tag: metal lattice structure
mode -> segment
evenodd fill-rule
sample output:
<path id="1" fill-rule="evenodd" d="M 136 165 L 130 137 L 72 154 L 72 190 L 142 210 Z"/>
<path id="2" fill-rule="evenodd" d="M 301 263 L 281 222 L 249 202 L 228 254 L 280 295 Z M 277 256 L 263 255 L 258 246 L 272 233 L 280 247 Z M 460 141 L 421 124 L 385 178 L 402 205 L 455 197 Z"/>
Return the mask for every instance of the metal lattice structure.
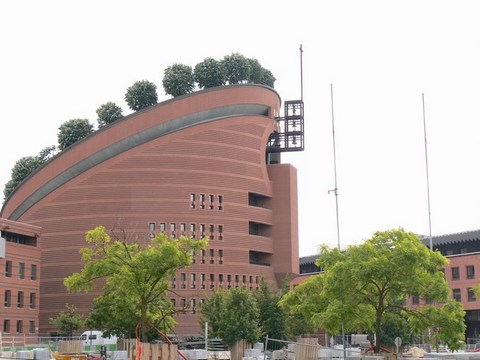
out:
<path id="1" fill-rule="evenodd" d="M 280 117 L 276 118 L 278 130 L 271 134 L 267 144 L 267 153 L 274 153 L 298 151 L 304 151 L 304 104 L 302 100 L 293 100 L 291 101 L 286 101 L 284 105 L 284 117 Z"/>

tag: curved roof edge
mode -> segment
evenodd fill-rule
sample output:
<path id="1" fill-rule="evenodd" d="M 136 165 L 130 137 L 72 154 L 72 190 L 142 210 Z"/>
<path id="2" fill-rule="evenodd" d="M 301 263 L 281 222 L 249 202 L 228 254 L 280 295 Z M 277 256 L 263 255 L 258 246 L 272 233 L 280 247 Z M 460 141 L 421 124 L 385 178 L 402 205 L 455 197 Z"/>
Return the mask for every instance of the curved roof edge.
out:
<path id="1" fill-rule="evenodd" d="M 108 146 L 94 153 L 65 170 L 43 185 L 30 195 L 13 211 L 9 217 L 12 220 L 18 220 L 29 208 L 59 187 L 86 171 L 103 162 L 121 153 L 148 142 L 155 139 L 186 128 L 213 121 L 241 116 L 249 116 L 254 115 L 267 116 L 268 112 L 268 106 L 257 104 L 240 104 L 220 107 L 207 110 L 170 120 L 132 135 Z M 8 198 L 2 208 L 2 213 L 8 201 Z"/>

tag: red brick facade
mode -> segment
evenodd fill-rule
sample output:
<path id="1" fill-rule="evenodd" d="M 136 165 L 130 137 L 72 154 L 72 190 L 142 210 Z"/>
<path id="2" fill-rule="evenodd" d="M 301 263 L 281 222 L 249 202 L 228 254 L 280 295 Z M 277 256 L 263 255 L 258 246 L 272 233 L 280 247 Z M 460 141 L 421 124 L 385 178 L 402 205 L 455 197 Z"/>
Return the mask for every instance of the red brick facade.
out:
<path id="1" fill-rule="evenodd" d="M 18 336 L 38 334 L 40 295 L 40 228 L 35 226 L 0 218 L 0 233 L 5 245 L 5 257 L 0 259 L 0 292 L 2 300 L 0 304 L 0 330 L 4 336 Z"/>
<path id="2" fill-rule="evenodd" d="M 211 89 L 170 100 L 131 115 L 97 132 L 62 152 L 40 169 L 16 190 L 4 204 L 2 217 L 42 226 L 42 264 L 40 326 L 42 332 L 54 331 L 47 321 L 64 308 L 65 303 L 74 304 L 81 311 L 87 313 L 92 305 L 92 294 L 68 294 L 63 285 L 63 278 L 82 268 L 78 249 L 85 245 L 84 236 L 86 231 L 98 225 L 125 230 L 130 239 L 146 239 L 156 232 L 164 231 L 173 236 L 190 235 L 210 237 L 210 245 L 204 254 L 197 254 L 193 266 L 178 273 L 172 285 L 177 294 L 172 297 L 178 307 L 185 305 L 197 306 L 204 295 L 220 285 L 227 288 L 245 284 L 249 288 L 257 288 L 260 277 L 265 277 L 276 287 L 284 277 L 299 273 L 296 169 L 287 164 L 267 164 L 265 151 L 268 138 L 276 128 L 275 116 L 279 116 L 281 101 L 276 91 L 262 86 L 240 85 Z M 198 315 L 190 312 L 178 316 L 177 334 L 199 334 Z"/>

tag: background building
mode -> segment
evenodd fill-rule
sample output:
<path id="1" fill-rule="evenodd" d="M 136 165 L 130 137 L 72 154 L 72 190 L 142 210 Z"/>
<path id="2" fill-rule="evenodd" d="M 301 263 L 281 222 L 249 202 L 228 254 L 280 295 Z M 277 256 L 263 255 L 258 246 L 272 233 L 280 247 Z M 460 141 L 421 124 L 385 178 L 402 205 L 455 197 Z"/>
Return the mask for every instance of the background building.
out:
<path id="1" fill-rule="evenodd" d="M 0 292 L 2 301 L 0 305 L 0 327 L 5 343 L 14 336 L 22 341 L 25 335 L 33 335 L 38 334 L 40 282 L 40 245 L 39 240 L 41 228 L 36 226 L 0 218 Z"/>
<path id="2" fill-rule="evenodd" d="M 285 116 L 280 117 L 281 99 L 272 88 L 254 85 L 235 85 L 201 91 L 164 102 L 135 113 L 100 130 L 57 155 L 22 183 L 5 202 L 1 215 L 6 218 L 42 226 L 42 262 L 40 328 L 41 333 L 54 331 L 48 320 L 64 309 L 65 303 L 74 304 L 80 312 L 87 313 L 91 310 L 93 294 L 66 292 L 63 283 L 65 277 L 81 269 L 79 249 L 85 245 L 85 232 L 101 224 L 108 229 L 125 230 L 129 240 L 145 241 L 160 231 L 175 237 L 185 234 L 197 238 L 204 236 L 210 237 L 210 247 L 196 257 L 192 266 L 179 272 L 170 286 L 175 290 L 172 300 L 179 309 L 189 309 L 178 316 L 177 334 L 196 334 L 200 331 L 196 308 L 203 297 L 216 287 L 226 288 L 244 285 L 251 289 L 258 287 L 260 278 L 264 277 L 274 286 L 279 286 L 284 278 L 297 276 L 299 267 L 296 169 L 290 165 L 281 163 L 281 152 L 303 150 L 303 103 L 299 101 L 285 102 Z"/>

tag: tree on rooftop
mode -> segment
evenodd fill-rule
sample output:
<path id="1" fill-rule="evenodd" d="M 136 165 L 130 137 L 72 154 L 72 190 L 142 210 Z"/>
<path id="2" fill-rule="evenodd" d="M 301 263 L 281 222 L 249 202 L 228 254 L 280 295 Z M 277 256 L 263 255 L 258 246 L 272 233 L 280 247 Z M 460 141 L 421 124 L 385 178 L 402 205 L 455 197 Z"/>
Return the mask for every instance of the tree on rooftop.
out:
<path id="1" fill-rule="evenodd" d="M 93 126 L 88 119 L 71 119 L 62 124 L 59 128 L 59 132 L 57 135 L 58 143 L 58 147 L 60 150 L 64 150 L 75 143 L 93 133 Z"/>
<path id="2" fill-rule="evenodd" d="M 6 184 L 4 190 L 4 194 L 6 199 L 12 193 L 17 186 L 33 172 L 41 166 L 52 157 L 55 153 L 55 146 L 51 146 L 45 148 L 40 151 L 38 155 L 34 156 L 27 156 L 20 159 L 15 163 L 12 169 L 11 176 L 10 180 Z"/>
<path id="3" fill-rule="evenodd" d="M 244 56 L 238 53 L 232 53 L 232 54 L 224 56 L 222 62 L 226 72 L 226 79 L 230 85 L 242 83 L 247 82 L 249 78 L 250 64 L 248 59 Z"/>
<path id="4" fill-rule="evenodd" d="M 429 309 L 440 303 L 443 307 L 448 306 L 449 289 L 442 270 L 449 261 L 438 252 L 433 252 L 422 243 L 417 235 L 399 229 L 375 233 L 372 238 L 360 245 L 348 247 L 344 252 L 322 246 L 316 263 L 325 273 L 316 275 L 290 292 L 282 301 L 285 306 L 294 307 L 297 311 L 304 310 L 311 322 L 333 334 L 339 334 L 343 323 L 347 332 L 352 332 L 360 330 L 376 333 L 376 352 L 380 347 L 382 336 L 382 326 L 386 320 L 396 316 L 404 316 L 414 323 L 415 319 L 424 319 L 419 323 L 431 325 L 434 319 Z M 426 305 L 419 310 L 406 306 L 405 299 L 410 296 L 418 296 L 432 301 L 433 305 Z M 461 309 L 449 307 L 457 316 L 451 316 L 456 322 L 449 327 L 461 328 L 458 322 L 461 317 Z M 297 303 L 300 299 L 304 303 Z"/>
<path id="5" fill-rule="evenodd" d="M 192 263 L 192 253 L 204 249 L 208 243 L 207 239 L 197 240 L 184 236 L 173 239 L 162 233 L 151 239 L 145 244 L 127 241 L 124 235 L 122 240 L 113 233 L 111 237 L 103 226 L 99 226 L 87 232 L 86 240 L 89 245 L 80 250 L 84 265 L 81 271 L 73 274 L 65 279 L 64 283 L 69 291 L 74 292 L 99 290 L 95 286 L 101 286 L 101 295 L 94 299 L 94 309 L 88 319 L 89 325 L 103 329 L 107 335 L 116 335 L 133 334 L 137 325 L 141 325 L 142 341 L 148 341 L 150 324 L 165 332 L 169 332 L 175 324 L 173 317 L 173 307 L 171 301 L 167 297 L 172 276 L 180 269 L 187 267 Z"/>
<path id="6" fill-rule="evenodd" d="M 222 62 L 209 57 L 207 57 L 201 62 L 197 64 L 194 69 L 194 77 L 200 89 L 205 89 L 225 85 L 225 69 Z"/>
<path id="7" fill-rule="evenodd" d="M 195 87 L 195 83 L 193 71 L 191 67 L 187 65 L 181 64 L 173 64 L 165 69 L 162 84 L 166 94 L 171 95 L 175 97 L 191 93 Z"/>
<path id="8" fill-rule="evenodd" d="M 108 102 L 101 105 L 96 111 L 97 117 L 98 127 L 101 128 L 110 124 L 122 118 L 123 118 L 122 109 L 121 107 L 112 102 Z"/>
<path id="9" fill-rule="evenodd" d="M 132 110 L 137 111 L 143 109 L 152 105 L 156 104 L 158 100 L 156 84 L 146 80 L 142 80 L 136 82 L 131 86 L 127 90 L 125 96 L 125 100 L 127 104 Z"/>

